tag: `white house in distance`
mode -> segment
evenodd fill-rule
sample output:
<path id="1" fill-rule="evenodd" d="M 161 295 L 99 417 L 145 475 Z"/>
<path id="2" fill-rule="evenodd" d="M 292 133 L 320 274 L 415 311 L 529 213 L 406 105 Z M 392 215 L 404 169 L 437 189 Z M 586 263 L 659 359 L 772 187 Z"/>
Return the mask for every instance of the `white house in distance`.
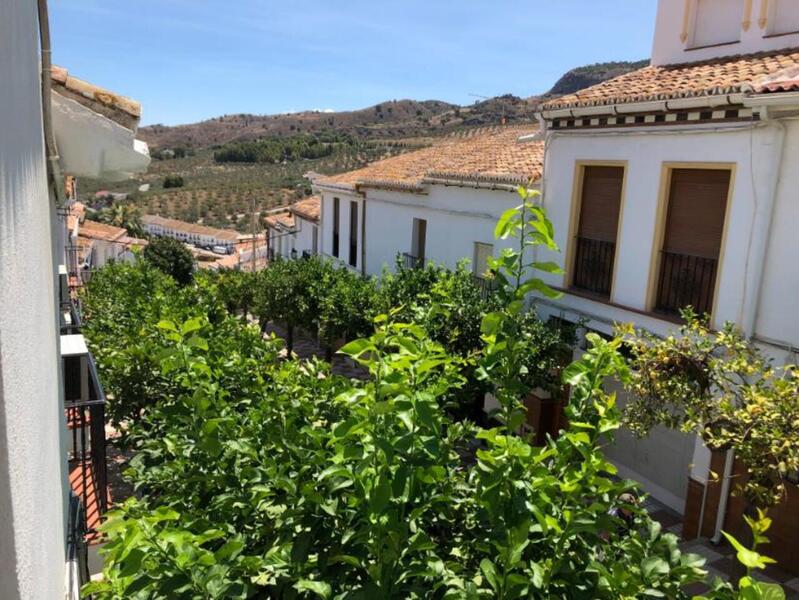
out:
<path id="1" fill-rule="evenodd" d="M 319 221 L 321 200 L 320 196 L 316 195 L 298 201 L 271 214 L 266 218 L 269 253 L 272 258 L 279 257 L 287 259 L 314 256 L 319 253 Z"/>
<path id="2" fill-rule="evenodd" d="M 209 227 L 202 225 L 146 214 L 141 219 L 143 229 L 151 235 L 169 237 L 176 240 L 209 249 L 214 249 L 220 253 L 231 253 L 238 241 L 239 235 L 236 231 Z"/>
<path id="3" fill-rule="evenodd" d="M 149 161 L 145 146 L 134 141 L 140 110 L 139 104 L 66 75 L 64 70 L 52 72 L 52 92 L 43 97 L 42 88 L 50 85 L 51 72 L 41 68 L 45 54 L 40 54 L 37 4 L 28 0 L 3 0 L 0 6 L 0 150 L 0 301 L 7 309 L 0 313 L 0 537 L 0 599 L 49 600 L 75 596 L 79 582 L 69 554 L 76 531 L 70 528 L 70 479 L 63 376 L 61 365 L 62 341 L 59 330 L 58 274 L 65 257 L 65 226 L 57 221 L 56 202 L 63 194 L 63 174 L 91 177 L 117 177 L 146 168 Z M 46 128 L 46 109 L 52 108 L 52 128 Z"/>
<path id="4" fill-rule="evenodd" d="M 431 261 L 453 267 L 464 258 L 470 259 L 476 276 L 485 274 L 487 257 L 495 254 L 511 241 L 495 241 L 493 234 L 497 220 L 504 211 L 519 204 L 520 200 L 516 192 L 518 185 L 538 186 L 542 170 L 543 142 L 520 142 L 518 138 L 535 132 L 538 125 L 528 124 L 479 129 L 444 138 L 430 147 L 379 161 L 359 170 L 334 176 L 316 176 L 312 182 L 321 197 L 321 253 L 343 265 L 367 275 L 379 275 L 385 267 L 393 268 L 398 255 L 409 267 Z"/>
<path id="5" fill-rule="evenodd" d="M 544 202 L 556 230 L 567 275 L 546 275 L 547 282 L 565 292 L 559 301 L 540 300 L 540 313 L 574 321 L 585 319 L 589 328 L 609 334 L 614 322 L 630 322 L 663 336 L 676 329 L 679 309 L 687 305 L 710 314 L 714 327 L 731 320 L 778 362 L 796 363 L 799 329 L 795 308 L 799 284 L 797 224 L 799 220 L 799 120 L 799 3 L 791 0 L 660 0 L 651 66 L 542 105 L 539 116 L 547 142 L 544 177 Z M 716 535 L 725 522 L 733 454 L 714 456 L 694 437 L 661 429 L 641 443 L 622 433 L 609 454 L 623 474 L 643 483 L 645 489 L 676 510 L 686 513 L 685 529 Z M 799 524 L 795 517 L 774 530 L 771 551 L 780 557 L 778 546 L 795 545 Z M 720 486 L 708 482 L 710 464 L 715 472 L 725 474 Z M 796 570 L 799 556 L 787 559 Z M 798 511 L 794 489 L 791 510 Z"/>

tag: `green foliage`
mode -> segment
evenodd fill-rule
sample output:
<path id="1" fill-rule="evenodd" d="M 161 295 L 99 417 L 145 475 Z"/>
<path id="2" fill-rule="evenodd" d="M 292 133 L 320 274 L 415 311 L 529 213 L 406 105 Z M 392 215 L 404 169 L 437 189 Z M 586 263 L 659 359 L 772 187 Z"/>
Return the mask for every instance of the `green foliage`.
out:
<path id="1" fill-rule="evenodd" d="M 178 175 L 169 175 L 164 178 L 163 183 L 163 189 L 175 188 L 184 187 L 184 180 L 182 176 Z"/>
<path id="2" fill-rule="evenodd" d="M 104 376 L 110 373 L 114 394 L 123 378 L 112 377 L 123 364 L 105 359 L 131 345 L 146 346 L 153 385 L 144 410 L 129 424 L 128 439 L 136 454 L 127 473 L 140 497 L 126 503 L 108 520 L 103 579 L 84 588 L 101 600 L 121 598 L 275 598 L 398 599 L 561 598 L 608 599 L 650 597 L 685 598 L 682 587 L 701 578 L 701 559 L 680 553 L 675 535 L 664 534 L 640 507 L 622 504 L 621 498 L 634 484 L 614 478 L 615 468 L 604 458 L 600 447 L 620 424 L 614 396 L 605 394 L 601 385 L 607 377 L 628 377 L 618 345 L 591 335 L 591 348 L 565 374 L 575 393 L 568 409 L 569 429 L 539 448 L 501 428 L 485 429 L 451 420 L 442 401 L 465 385 L 464 367 L 474 358 L 450 352 L 419 324 L 396 321 L 397 314 L 375 318 L 372 335 L 349 342 L 341 351 L 368 369 L 369 379 L 363 383 L 333 376 L 325 363 L 276 360 L 278 344 L 241 319 L 229 316 L 215 276 L 198 275 L 194 286 L 182 287 L 145 264 L 98 272 L 86 297 L 93 346 L 109 346 L 99 358 Z M 487 341 L 506 390 L 512 387 L 500 344 L 513 345 L 502 308 Z M 134 300 L 122 294 L 100 295 L 131 274 L 123 292 L 141 294 Z M 636 515 L 633 527 L 625 527 L 613 510 L 622 506 Z M 529 242 L 526 219 L 518 222 L 520 239 Z M 307 269 L 308 274 L 324 267 L 280 265 L 279 269 Z M 284 281 L 315 293 L 310 276 L 299 284 Z M 507 287 L 505 295 L 520 299 L 521 287 Z M 512 273 L 514 257 L 505 255 L 507 271 Z"/>
<path id="3" fill-rule="evenodd" d="M 643 436 L 655 425 L 661 424 L 688 432 L 697 432 L 711 449 L 735 448 L 736 457 L 747 467 L 748 477 L 741 487 L 749 501 L 762 507 L 781 501 L 787 477 L 799 470 L 799 375 L 794 366 L 776 367 L 730 323 L 718 331 L 712 331 L 691 313 L 686 313 L 687 324 L 681 328 L 680 335 L 663 339 L 627 327 L 622 330 L 629 342 L 633 375 L 629 386 L 637 398 L 626 407 L 626 421 L 631 430 Z"/>
<path id="4" fill-rule="evenodd" d="M 353 145 L 354 141 L 347 136 L 341 136 L 330 134 L 320 135 L 297 135 L 285 138 L 278 137 L 226 144 L 214 152 L 214 160 L 218 163 L 238 162 L 249 163 L 269 163 L 274 164 L 285 161 L 296 161 L 302 159 L 317 159 L 332 155 L 336 151 L 343 147 Z"/>
<path id="5" fill-rule="evenodd" d="M 738 561 L 746 570 L 746 574 L 738 580 L 737 589 L 732 583 L 716 578 L 711 592 L 705 595 L 696 597 L 697 600 L 782 600 L 786 599 L 785 592 L 780 585 L 758 581 L 753 575 L 753 571 L 763 569 L 770 563 L 774 563 L 774 560 L 757 552 L 757 546 L 770 542 L 764 534 L 773 523 L 763 510 L 759 510 L 757 519 L 745 517 L 753 536 L 752 548 L 747 548 L 735 538 L 726 532 L 722 532 L 736 551 L 736 557 Z"/>
<path id="6" fill-rule="evenodd" d="M 559 250 L 554 241 L 554 230 L 543 209 L 534 202 L 539 192 L 520 188 L 519 193 L 523 201 L 521 205 L 505 212 L 500 218 L 495 229 L 495 237 L 502 239 L 510 237 L 518 240 L 518 248 L 506 248 L 499 257 L 489 259 L 489 266 L 499 285 L 498 293 L 502 302 L 501 309 L 486 314 L 482 322 L 483 338 L 486 344 L 481 365 L 481 377 L 492 382 L 494 395 L 501 406 L 497 415 L 510 432 L 517 431 L 524 422 L 526 412 L 522 401 L 536 384 L 544 369 L 549 370 L 549 364 L 537 365 L 538 361 L 524 354 L 531 349 L 531 341 L 534 337 L 524 316 L 527 295 L 534 292 L 550 297 L 559 296 L 539 278 L 532 276 L 534 270 L 555 273 L 562 272 L 556 263 L 531 261 L 529 257 L 534 247 L 541 246 L 551 251 Z"/>
<path id="7" fill-rule="evenodd" d="M 143 231 L 141 223 L 141 211 L 136 205 L 128 201 L 123 202 L 116 202 L 111 206 L 100 211 L 98 218 L 100 222 L 126 229 L 131 236 L 139 236 L 143 235 Z"/>
<path id="8" fill-rule="evenodd" d="M 185 245 L 178 241 L 167 237 L 153 237 L 145 248 L 143 255 L 146 261 L 164 273 L 171 276 L 176 282 L 182 285 L 188 285 L 192 280 L 194 269 L 194 260 L 190 250 Z"/>

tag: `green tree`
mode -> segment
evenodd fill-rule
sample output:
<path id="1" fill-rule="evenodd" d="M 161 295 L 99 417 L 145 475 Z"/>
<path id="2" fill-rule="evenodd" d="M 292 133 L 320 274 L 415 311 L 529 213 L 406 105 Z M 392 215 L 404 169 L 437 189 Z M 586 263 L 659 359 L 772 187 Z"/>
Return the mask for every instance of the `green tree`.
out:
<path id="1" fill-rule="evenodd" d="M 184 185 L 184 180 L 182 176 L 178 175 L 167 175 L 163 181 L 163 189 L 183 187 Z"/>
<path id="2" fill-rule="evenodd" d="M 746 466 L 748 477 L 739 485 L 752 506 L 766 507 L 782 500 L 787 478 L 799 470 L 799 373 L 794 365 L 777 367 L 733 325 L 728 323 L 719 331 L 711 331 L 705 323 L 689 311 L 684 314 L 686 321 L 679 334 L 660 338 L 644 331 L 635 331 L 631 325 L 620 329 L 629 345 L 633 375 L 628 386 L 635 398 L 626 407 L 626 421 L 630 429 L 639 436 L 645 436 L 656 425 L 660 424 L 699 435 L 707 446 L 713 449 L 734 449 L 736 457 Z"/>
<path id="3" fill-rule="evenodd" d="M 186 285 L 192 282 L 194 269 L 194 260 L 190 250 L 182 243 L 174 239 L 163 237 L 155 237 L 150 240 L 143 253 L 144 258 L 152 265 L 170 276 L 181 285 Z"/>
<path id="4" fill-rule="evenodd" d="M 130 202 L 115 202 L 113 205 L 101 211 L 98 217 L 101 222 L 118 227 L 126 229 L 130 235 L 135 237 L 143 235 L 143 231 L 141 223 L 141 210 L 134 204 Z"/>

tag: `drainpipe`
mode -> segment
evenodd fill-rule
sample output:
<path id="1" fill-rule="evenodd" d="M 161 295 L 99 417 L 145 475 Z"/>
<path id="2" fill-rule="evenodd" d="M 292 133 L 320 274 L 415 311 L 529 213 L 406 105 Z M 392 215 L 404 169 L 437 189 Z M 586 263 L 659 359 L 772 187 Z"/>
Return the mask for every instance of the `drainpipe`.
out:
<path id="1" fill-rule="evenodd" d="M 757 202 L 757 190 L 753 189 L 753 193 L 756 204 L 747 256 L 747 271 L 745 275 L 744 285 L 748 285 L 748 294 L 745 290 L 742 308 L 741 325 L 744 332 L 751 338 L 755 336 L 760 305 L 763 293 L 762 286 L 768 253 L 768 244 L 773 226 L 776 200 L 779 189 L 784 157 L 785 138 L 787 133 L 785 124 L 778 120 L 769 120 L 777 129 L 775 145 L 772 155 L 774 159 L 768 162 L 776 170 L 773 174 L 773 186 L 764 200 L 763 208 L 758 211 Z M 758 185 L 753 180 L 753 188 Z"/>
<path id="2" fill-rule="evenodd" d="M 718 544 L 721 540 L 724 523 L 730 492 L 730 484 L 734 460 L 734 451 L 730 449 L 726 452 L 725 463 L 725 467 L 722 481 L 721 494 L 716 521 L 715 531 L 711 540 L 714 544 Z"/>
<path id="3" fill-rule="evenodd" d="M 53 190 L 57 204 L 61 205 L 63 198 L 63 191 L 60 182 L 61 177 L 59 160 L 52 122 L 52 76 L 51 43 L 47 0 L 38 0 L 38 14 L 41 52 L 41 79 L 42 109 L 44 136 L 47 157 L 50 185 Z"/>
<path id="4" fill-rule="evenodd" d="M 361 231 L 361 273 L 363 277 L 366 277 L 366 266 L 365 262 L 366 258 L 366 196 L 365 192 L 362 197 Z"/>

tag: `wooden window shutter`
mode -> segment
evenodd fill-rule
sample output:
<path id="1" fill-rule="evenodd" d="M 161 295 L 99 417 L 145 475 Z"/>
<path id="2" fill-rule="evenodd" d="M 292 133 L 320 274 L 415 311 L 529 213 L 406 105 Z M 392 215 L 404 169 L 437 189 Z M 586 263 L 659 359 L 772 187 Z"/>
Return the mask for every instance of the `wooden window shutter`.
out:
<path id="1" fill-rule="evenodd" d="M 672 174 L 663 250 L 668 253 L 718 259 L 722 240 L 731 173 L 729 170 L 707 169 L 674 169 Z"/>
<path id="2" fill-rule="evenodd" d="M 612 167 L 586 166 L 584 170 L 578 235 L 585 238 L 611 242 L 616 242 L 620 210 L 624 171 L 624 167 Z"/>
<path id="3" fill-rule="evenodd" d="M 574 259 L 572 270 L 571 286 L 582 291 L 608 298 L 611 292 L 622 192 L 624 177 L 624 167 L 585 166 L 583 172 L 582 185 Z"/>

